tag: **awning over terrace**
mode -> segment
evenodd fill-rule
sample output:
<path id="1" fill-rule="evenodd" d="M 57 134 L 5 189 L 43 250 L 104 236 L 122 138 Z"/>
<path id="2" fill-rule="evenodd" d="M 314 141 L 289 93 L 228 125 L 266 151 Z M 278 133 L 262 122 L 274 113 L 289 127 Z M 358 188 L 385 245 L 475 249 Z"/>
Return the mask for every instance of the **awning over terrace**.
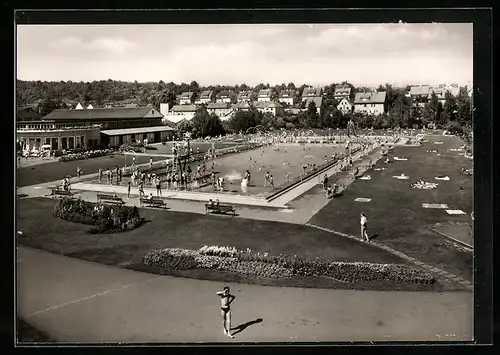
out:
<path id="1" fill-rule="evenodd" d="M 171 127 L 167 126 L 155 126 L 151 127 L 130 128 L 122 129 L 102 130 L 101 133 L 110 136 L 116 136 L 134 134 L 153 133 L 158 132 L 173 131 L 175 130 Z"/>

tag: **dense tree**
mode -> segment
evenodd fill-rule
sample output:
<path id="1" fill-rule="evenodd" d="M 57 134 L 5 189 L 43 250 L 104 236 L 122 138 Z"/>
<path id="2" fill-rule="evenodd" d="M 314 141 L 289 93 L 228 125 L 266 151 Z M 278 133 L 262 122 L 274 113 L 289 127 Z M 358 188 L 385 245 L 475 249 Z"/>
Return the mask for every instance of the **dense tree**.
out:
<path id="1" fill-rule="evenodd" d="M 258 111 L 254 109 L 247 111 L 240 111 L 236 112 L 234 116 L 228 120 L 228 125 L 233 132 L 241 132 L 239 131 L 246 132 L 250 128 L 255 127 L 261 124 L 262 118 L 262 114 Z"/>
<path id="2" fill-rule="evenodd" d="M 471 125 L 472 123 L 471 100 L 466 91 L 461 91 L 456 99 L 456 108 L 457 112 L 456 116 L 458 121 L 461 125 Z"/>
<path id="3" fill-rule="evenodd" d="M 451 121 L 455 121 L 457 112 L 457 105 L 455 97 L 448 91 L 445 94 L 445 103 L 443 107 L 442 117 L 441 118 L 439 122 L 439 123 L 444 124 L 445 124 Z"/>
<path id="4" fill-rule="evenodd" d="M 216 136 L 226 134 L 220 119 L 217 115 L 213 114 L 209 114 L 205 106 L 204 105 L 199 108 L 194 116 L 191 121 L 192 127 L 192 131 L 195 137 Z"/>
<path id="5" fill-rule="evenodd" d="M 189 120 L 184 119 L 178 123 L 176 127 L 177 131 L 177 135 L 180 137 L 183 137 L 185 133 L 190 132 L 188 133 L 192 133 L 194 128 L 193 123 Z"/>
<path id="6" fill-rule="evenodd" d="M 321 126 L 321 124 L 317 111 L 316 105 L 314 101 L 311 101 L 308 105 L 307 110 L 305 114 L 305 118 L 306 120 L 305 125 L 310 128 L 317 128 Z"/>

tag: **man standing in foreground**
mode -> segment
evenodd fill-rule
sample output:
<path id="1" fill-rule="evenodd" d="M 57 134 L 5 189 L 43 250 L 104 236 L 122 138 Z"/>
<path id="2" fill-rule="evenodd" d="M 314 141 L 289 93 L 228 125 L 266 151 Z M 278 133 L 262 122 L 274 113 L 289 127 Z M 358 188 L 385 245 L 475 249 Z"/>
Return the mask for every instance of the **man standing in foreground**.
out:
<path id="1" fill-rule="evenodd" d="M 361 240 L 364 240 L 368 242 L 370 241 L 367 231 L 367 220 L 366 216 L 362 211 L 361 214 L 360 222 L 361 226 Z"/>
<path id="2" fill-rule="evenodd" d="M 235 296 L 230 294 L 230 290 L 228 286 L 225 286 L 222 292 L 217 292 L 217 294 L 221 300 L 221 313 L 223 317 L 224 334 L 231 338 L 234 338 L 234 336 L 230 334 L 231 324 L 231 315 L 230 304 L 235 300 Z"/>

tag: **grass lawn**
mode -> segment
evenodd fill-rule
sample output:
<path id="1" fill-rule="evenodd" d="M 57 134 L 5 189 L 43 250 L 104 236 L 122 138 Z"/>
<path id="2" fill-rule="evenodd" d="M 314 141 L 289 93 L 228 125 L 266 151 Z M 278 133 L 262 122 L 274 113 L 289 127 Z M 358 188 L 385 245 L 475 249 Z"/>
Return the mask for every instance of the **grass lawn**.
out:
<path id="1" fill-rule="evenodd" d="M 43 343 L 54 342 L 48 335 L 41 331 L 35 328 L 23 320 L 19 318 L 16 319 L 17 324 L 16 328 L 17 332 L 16 337 L 18 343 Z"/>
<path id="2" fill-rule="evenodd" d="M 148 272 L 160 272 L 142 264 L 142 258 L 150 249 L 172 247 L 197 249 L 205 245 L 229 245 L 241 249 L 249 248 L 256 252 L 295 255 L 302 257 L 318 257 L 338 261 L 365 261 L 379 263 L 406 263 L 403 259 L 371 246 L 353 241 L 346 238 L 339 238 L 327 232 L 300 225 L 241 219 L 233 219 L 216 216 L 163 211 L 150 209 L 140 209 L 141 215 L 150 221 L 137 229 L 117 234 L 92 235 L 85 233 L 89 226 L 69 222 L 52 217 L 52 211 L 55 201 L 51 199 L 35 198 L 18 200 L 17 229 L 23 231 L 23 236 L 18 238 L 18 244 L 109 265 L 125 267 Z M 341 284 L 328 278 L 280 280 L 281 281 L 244 278 L 237 275 L 208 270 L 189 270 L 175 274 L 179 276 L 199 278 L 231 282 L 243 282 L 287 286 L 315 287 L 397 289 L 399 286 L 385 282 L 367 285 Z M 400 286 L 403 289 L 425 287 L 435 290 L 443 288 L 440 284 L 430 286 Z"/>
<path id="3" fill-rule="evenodd" d="M 457 137 L 430 136 L 428 143 L 424 143 L 421 147 L 396 147 L 389 156 L 407 157 L 409 161 L 396 161 L 390 164 L 378 163 L 376 167 L 387 167 L 386 171 L 370 171 L 366 173 L 372 177 L 369 181 L 358 180 L 348 187 L 343 196 L 330 202 L 311 219 L 309 223 L 359 236 L 359 215 L 362 210 L 367 214 L 370 235 L 377 234 L 376 240 L 426 263 L 456 274 L 470 281 L 473 279 L 472 254 L 454 246 L 447 239 L 428 229 L 427 225 L 452 221 L 466 223 L 470 221 L 470 213 L 473 207 L 473 178 L 460 173 L 460 168 L 471 168 L 472 162 L 455 152 L 451 152 L 449 148 L 457 148 L 463 144 Z M 467 215 L 448 215 L 444 209 L 422 209 L 421 203 L 431 203 L 448 204 L 450 209 L 462 209 Z M 419 179 L 440 184 L 434 190 L 422 190 L 412 189 L 409 185 Z M 372 198 L 371 203 L 360 203 L 353 200 L 358 197 Z M 448 175 L 451 181 L 435 181 L 434 176 Z M 398 180 L 391 177 L 403 173 L 411 178 L 407 180 Z M 425 151 L 437 148 L 441 156 Z M 434 145 L 434 141 L 443 141 L 442 145 Z"/>
<path id="4" fill-rule="evenodd" d="M 16 174 L 17 184 L 20 187 L 34 185 L 53 181 L 60 180 L 67 174 L 72 176 L 76 176 L 77 166 L 83 170 L 83 175 L 97 173 L 99 168 L 105 170 L 108 168 L 113 168 L 117 165 L 121 167 L 125 164 L 125 158 L 129 166 L 132 162 L 132 156 L 117 155 L 106 156 L 77 161 L 65 162 L 60 162 L 56 161 L 48 163 L 32 166 L 22 167 L 18 169 Z M 149 156 L 136 156 L 136 164 L 149 163 Z M 165 159 L 161 157 L 152 157 L 154 161 Z"/>

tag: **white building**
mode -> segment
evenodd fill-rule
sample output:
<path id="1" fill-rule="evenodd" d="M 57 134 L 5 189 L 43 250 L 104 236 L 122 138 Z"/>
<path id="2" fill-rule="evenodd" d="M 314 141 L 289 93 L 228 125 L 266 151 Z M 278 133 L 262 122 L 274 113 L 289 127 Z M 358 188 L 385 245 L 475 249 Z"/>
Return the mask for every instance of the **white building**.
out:
<path id="1" fill-rule="evenodd" d="M 165 117 L 165 119 L 171 122 L 177 123 L 185 119 L 190 120 L 195 116 L 197 108 L 197 105 L 176 105 L 172 107 L 172 108 Z"/>
<path id="2" fill-rule="evenodd" d="M 354 104 L 354 112 L 365 114 L 377 115 L 385 113 L 386 93 L 385 91 L 383 92 L 360 93 L 356 93 Z"/>

